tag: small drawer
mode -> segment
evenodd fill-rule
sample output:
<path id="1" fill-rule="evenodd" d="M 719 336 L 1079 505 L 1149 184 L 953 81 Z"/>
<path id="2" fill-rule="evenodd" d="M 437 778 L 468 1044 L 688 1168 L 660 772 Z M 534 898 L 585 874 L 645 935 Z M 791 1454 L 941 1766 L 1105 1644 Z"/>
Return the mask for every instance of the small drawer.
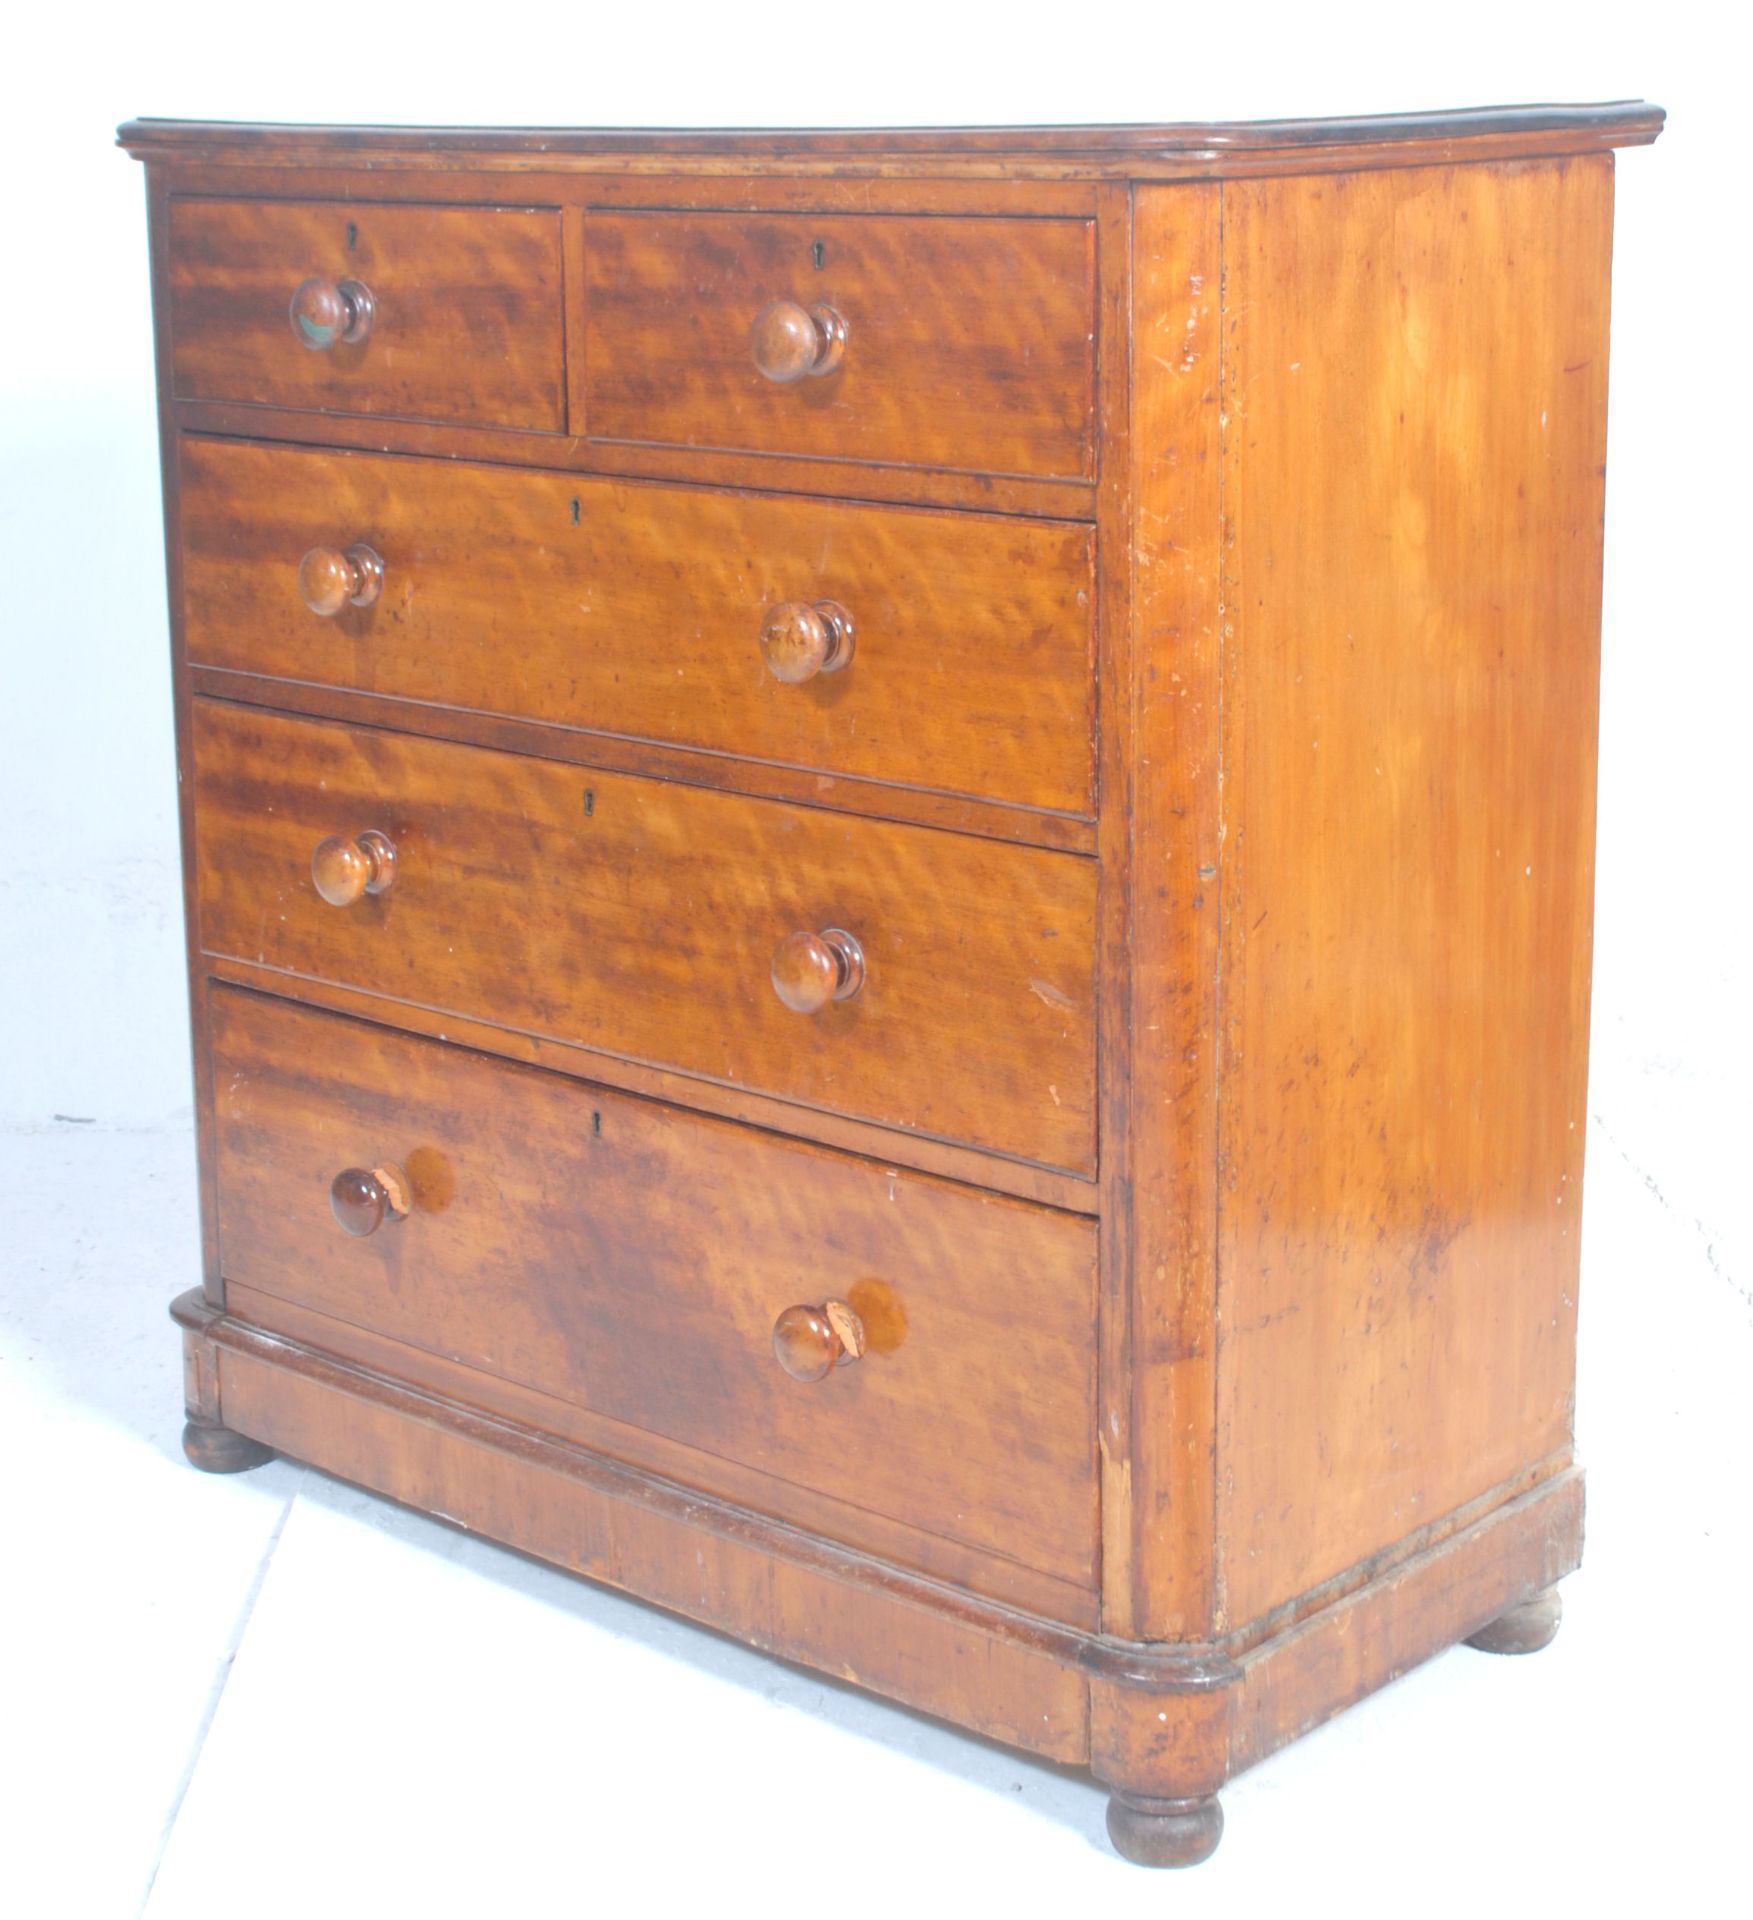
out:
<path id="1" fill-rule="evenodd" d="M 340 687 L 1089 817 L 1093 807 L 1092 534 L 1083 526 L 623 482 L 500 467 L 189 439 L 182 451 L 186 650 L 195 663 Z M 348 600 L 344 555 L 362 542 L 383 564 L 365 606 Z"/>
<path id="2" fill-rule="evenodd" d="M 331 1350 L 373 1363 L 361 1330 L 692 1448 L 703 1485 L 729 1461 L 773 1477 L 782 1514 L 785 1483 L 837 1500 L 854 1545 L 862 1509 L 1088 1588 L 1095 1572 L 1095 1226 L 1084 1220 L 354 1021 L 222 987 L 211 996 L 220 1255 L 231 1310 L 286 1331 L 285 1308 L 318 1312 Z"/>
<path id="3" fill-rule="evenodd" d="M 168 282 L 176 398 L 559 432 L 566 428 L 560 218 L 554 209 L 184 199 L 170 203 Z"/>
<path id="4" fill-rule="evenodd" d="M 1094 226 L 1061 219 L 604 212 L 586 219 L 586 427 L 590 437 L 1039 478 L 1088 479 L 1094 470 Z"/>
<path id="5" fill-rule="evenodd" d="M 399 1000 L 1081 1175 L 1095 1171 L 1095 861 L 1082 857 L 459 745 L 197 700 L 193 720 L 197 879 L 202 944 L 208 953 L 381 996 L 389 1019 Z"/>

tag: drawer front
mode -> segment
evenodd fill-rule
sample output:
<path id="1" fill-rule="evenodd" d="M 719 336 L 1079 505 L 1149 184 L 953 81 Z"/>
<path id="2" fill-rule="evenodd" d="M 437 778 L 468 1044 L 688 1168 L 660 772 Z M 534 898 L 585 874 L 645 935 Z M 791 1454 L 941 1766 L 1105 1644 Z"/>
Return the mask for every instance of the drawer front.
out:
<path id="1" fill-rule="evenodd" d="M 1091 532 L 1073 525 L 610 481 L 497 467 L 192 440 L 182 451 L 186 647 L 196 662 L 1083 815 L 1093 812 Z M 842 607 L 851 622 L 851 660 L 782 681 L 768 665 L 762 632 L 785 605 Z M 362 541 L 383 560 L 383 586 L 372 604 L 314 613 L 299 593 L 300 562 L 315 549 L 342 552 Z"/>
<path id="2" fill-rule="evenodd" d="M 1094 1223 L 429 1042 L 222 987 L 212 998 L 221 1260 L 226 1283 L 328 1315 L 339 1351 L 355 1326 L 925 1530 L 1087 1586 L 1095 1555 Z M 794 1380 L 774 1359 L 773 1325 L 788 1306 L 849 1303 L 866 1334 L 865 1356 L 814 1381 Z M 405 1173 L 412 1210 L 354 1238 L 331 1213 L 330 1184 L 342 1169 L 387 1164 Z"/>
<path id="3" fill-rule="evenodd" d="M 175 388 L 177 398 L 553 431 L 565 429 L 560 215 L 551 209 L 429 207 L 179 199 L 171 202 L 169 283 Z M 290 317 L 291 297 L 308 279 L 368 288 L 372 311 L 366 337 L 314 350 L 295 337 Z"/>
<path id="4" fill-rule="evenodd" d="M 594 213 L 586 221 L 586 427 L 592 437 L 1037 477 L 1088 478 L 1093 470 L 1094 228 L 1089 222 L 1056 219 L 726 214 Z M 757 366 L 750 336 L 755 320 L 778 302 L 799 331 L 778 337 L 826 342 L 810 311 L 825 307 L 843 323 L 844 341 L 821 356 L 833 369 L 776 382 Z"/>
<path id="5" fill-rule="evenodd" d="M 1094 1172 L 1094 862 L 1085 858 L 366 729 L 308 721 L 201 700 L 194 712 L 197 863 L 202 939 L 207 951 L 1083 1174 Z M 806 1015 L 780 1003 L 770 977 L 775 952 L 792 934 L 852 933 L 865 957 L 862 990 Z M 350 842 L 367 829 L 387 834 L 396 851 L 392 885 L 331 906 L 312 885 L 312 849 L 331 835 Z"/>

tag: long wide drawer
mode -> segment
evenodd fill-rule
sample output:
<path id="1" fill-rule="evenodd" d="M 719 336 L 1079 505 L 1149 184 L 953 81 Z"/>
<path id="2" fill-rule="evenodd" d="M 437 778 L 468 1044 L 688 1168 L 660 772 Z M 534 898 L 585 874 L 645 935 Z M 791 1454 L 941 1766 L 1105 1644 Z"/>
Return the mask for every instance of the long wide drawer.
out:
<path id="1" fill-rule="evenodd" d="M 170 203 L 168 281 L 175 397 L 560 432 L 566 427 L 559 212 L 553 208 L 459 207 L 179 198 Z M 362 339 L 306 319 L 303 334 L 294 334 L 291 305 L 295 291 L 316 282 L 350 321 L 370 305 Z"/>
<path id="2" fill-rule="evenodd" d="M 320 1313 L 331 1350 L 382 1364 L 361 1330 L 697 1449 L 695 1467 L 710 1487 L 714 1457 L 1087 1587 L 1095 1574 L 1095 1232 L 1093 1222 L 836 1153 L 236 989 L 217 988 L 211 998 L 221 1264 L 229 1295 L 272 1325 L 286 1308 Z M 851 1306 L 867 1342 L 863 1357 L 810 1382 L 793 1378 L 774 1357 L 774 1325 L 789 1307 Z M 409 1209 L 355 1238 L 336 1224 L 330 1186 L 349 1167 L 400 1175 Z"/>
<path id="3" fill-rule="evenodd" d="M 990 799 L 1088 817 L 1093 811 L 1092 534 L 1083 526 L 612 481 L 557 473 L 194 439 L 182 446 L 185 629 L 188 657 L 198 663 Z M 382 560 L 382 583 L 372 602 L 318 614 L 300 597 L 301 564 L 308 553 L 342 553 L 362 541 Z M 841 608 L 851 623 L 850 661 L 778 660 L 785 681 L 768 664 L 763 632 L 789 634 L 786 608 Z"/>
<path id="4" fill-rule="evenodd" d="M 1084 858 L 520 756 L 196 700 L 193 725 L 197 880 L 205 951 L 741 1087 L 1082 1175 L 1095 1170 L 1095 863 Z M 772 977 L 777 950 L 795 934 L 818 937 L 787 974 L 796 998 L 797 968 L 825 960 L 820 935 L 850 933 L 863 953 L 863 987 L 808 1014 L 781 1002 Z M 329 863 L 354 878 L 351 904 L 331 905 L 313 884 L 312 854 L 327 839 Z M 372 864 L 366 833 L 386 836 L 395 857 Z"/>
<path id="5" fill-rule="evenodd" d="M 1075 219 L 599 211 L 586 217 L 585 427 L 591 437 L 1046 478 L 1088 479 L 1094 463 L 1094 228 Z"/>

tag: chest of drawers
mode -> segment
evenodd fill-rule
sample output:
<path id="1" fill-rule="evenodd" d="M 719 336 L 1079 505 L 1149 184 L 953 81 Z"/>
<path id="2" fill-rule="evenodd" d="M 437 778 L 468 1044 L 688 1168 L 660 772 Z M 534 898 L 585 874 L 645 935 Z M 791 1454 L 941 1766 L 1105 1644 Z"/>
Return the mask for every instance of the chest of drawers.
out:
<path id="1" fill-rule="evenodd" d="M 1184 1865 L 1216 1845 L 1226 1778 L 1455 1640 L 1516 1652 L 1545 1642 L 1582 1537 L 1571 1425 L 1588 1011 L 1612 148 L 1654 139 L 1661 113 L 1637 104 L 1265 126 L 794 135 L 492 133 L 131 123 L 121 140 L 148 165 L 206 1273 L 181 1300 L 190 1458 L 229 1471 L 283 1452 L 981 1732 L 1096 1772 L 1128 1857 Z"/>

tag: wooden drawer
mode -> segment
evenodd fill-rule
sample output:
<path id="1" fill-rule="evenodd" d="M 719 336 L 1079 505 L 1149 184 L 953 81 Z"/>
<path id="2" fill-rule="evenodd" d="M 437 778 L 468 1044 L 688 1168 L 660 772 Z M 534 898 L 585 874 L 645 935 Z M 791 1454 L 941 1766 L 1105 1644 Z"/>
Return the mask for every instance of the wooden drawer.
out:
<path id="1" fill-rule="evenodd" d="M 222 987 L 212 997 L 221 1261 L 230 1297 L 247 1288 L 249 1316 L 273 1320 L 256 1295 L 323 1313 L 333 1348 L 360 1358 L 358 1328 L 697 1448 L 702 1477 L 717 1457 L 1087 1586 L 1094 1576 L 1094 1223 L 378 1028 Z M 864 1357 L 813 1382 L 794 1380 L 774 1359 L 773 1324 L 788 1306 L 852 1305 L 869 1341 Z M 330 1183 L 343 1168 L 388 1162 L 407 1174 L 413 1210 L 356 1238 L 331 1214 Z"/>
<path id="2" fill-rule="evenodd" d="M 169 285 L 175 388 L 178 399 L 243 402 L 268 406 L 555 431 L 566 427 L 559 213 L 550 209 L 176 199 L 170 204 Z M 367 337 L 314 351 L 296 338 L 288 315 L 293 294 L 308 278 L 368 287 L 374 308 Z"/>
<path id="3" fill-rule="evenodd" d="M 1094 1171 L 1094 862 L 1085 858 L 362 728 L 349 728 L 198 700 L 192 727 L 201 941 L 209 953 L 338 984 L 1078 1173 Z M 845 928 L 863 945 L 863 990 L 807 1016 L 780 1003 L 769 975 L 775 950 L 789 935 Z M 393 885 L 338 908 L 316 893 L 310 865 L 318 841 L 371 829 L 386 833 L 397 850 Z"/>
<path id="4" fill-rule="evenodd" d="M 197 663 L 371 692 L 1087 816 L 1093 812 L 1091 532 L 1055 523 L 640 484 L 497 467 L 191 439 L 182 452 L 186 648 Z M 763 662 L 763 623 L 783 603 L 840 605 L 852 618 L 851 663 L 783 684 Z M 299 596 L 300 560 L 314 548 L 341 551 L 362 540 L 383 560 L 377 600 L 322 617 Z"/>
<path id="5" fill-rule="evenodd" d="M 1071 219 L 603 212 L 586 217 L 585 424 L 591 437 L 1038 477 L 1088 478 L 1093 470 L 1094 227 Z M 844 323 L 843 350 L 833 371 L 777 383 L 757 367 L 750 343 L 753 322 L 780 301 L 800 326 L 812 308 L 826 307 Z"/>

